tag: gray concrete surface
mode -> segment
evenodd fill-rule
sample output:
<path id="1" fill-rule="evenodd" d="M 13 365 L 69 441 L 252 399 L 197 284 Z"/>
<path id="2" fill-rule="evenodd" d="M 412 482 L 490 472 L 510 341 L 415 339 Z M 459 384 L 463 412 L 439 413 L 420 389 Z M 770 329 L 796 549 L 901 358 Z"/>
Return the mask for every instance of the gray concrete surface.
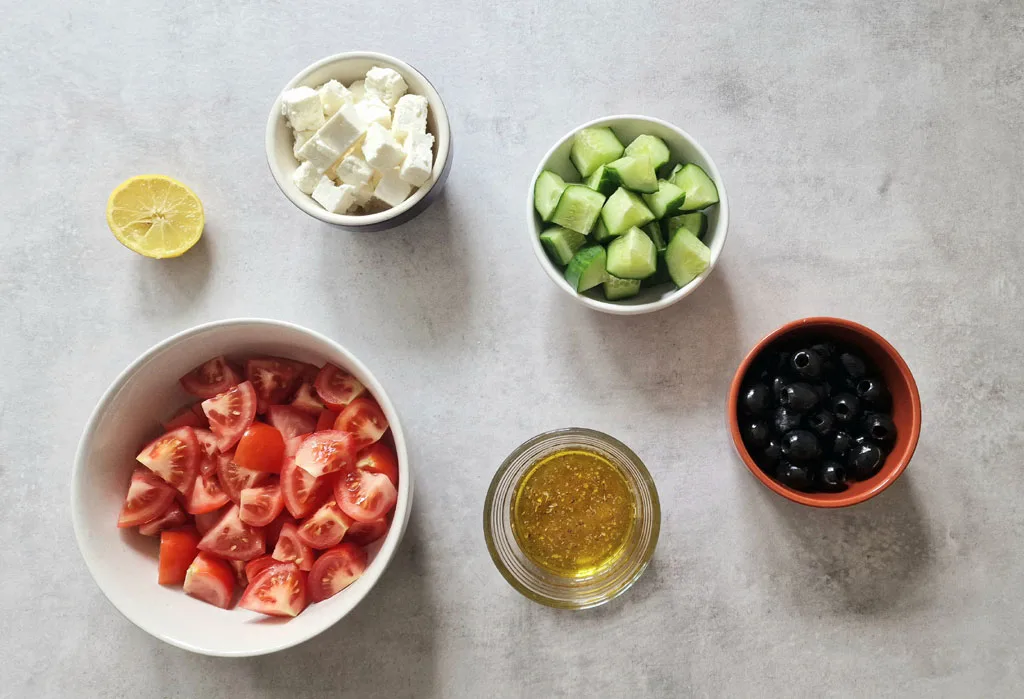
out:
<path id="1" fill-rule="evenodd" d="M 1024 694 L 1020 649 L 1024 638 L 1021 388 L 1024 124 L 1024 9 L 1019 2 L 594 2 L 585 10 L 549 2 L 347 3 L 63 3 L 5 3 L 0 36 L 0 179 L 0 351 L 2 355 L 0 559 L 0 695 L 12 697 L 414 697 L 694 696 L 1009 697 Z M 268 658 L 227 661 L 194 656 L 152 639 L 120 616 L 94 586 L 72 540 L 68 483 L 73 453 L 90 409 L 116 373 L 154 342 L 199 322 L 244 315 L 285 318 L 324 331 L 363 357 L 387 386 L 406 420 L 418 477 L 415 516 L 395 562 L 365 605 L 317 640 Z M 579 122 L 618 111 L 668 118 L 696 135 L 718 161 L 733 200 L 733 226 L 722 264 L 704 287 L 670 311 L 635 319 L 608 317 L 579 308 L 546 280 L 524 238 L 523 199 L 535 163 L 555 139 Z M 780 501 L 742 470 L 722 428 L 727 382 L 746 348 L 782 322 L 810 314 L 842 315 L 875 327 L 901 350 L 919 380 L 925 412 L 920 449 L 904 479 L 874 502 L 843 512 L 816 512 Z M 388 234 L 353 235 L 310 221 L 278 194 L 264 163 L 263 128 L 274 94 L 296 71 L 323 55 L 358 47 L 392 53 L 419 67 L 436 85 L 451 109 L 457 160 L 444 197 L 420 219 Z M 486 555 L 480 524 L 484 493 L 494 469 L 513 447 L 539 431 L 568 424 L 605 429 L 629 443 L 652 468 L 664 505 L 662 537 L 652 569 L 625 598 L 598 610 L 573 615 L 535 606 L 506 586 Z M 152 171 L 178 176 L 201 194 L 209 218 L 203 244 L 178 261 L 148 262 L 117 245 L 102 214 L 109 191 L 128 175 Z"/>

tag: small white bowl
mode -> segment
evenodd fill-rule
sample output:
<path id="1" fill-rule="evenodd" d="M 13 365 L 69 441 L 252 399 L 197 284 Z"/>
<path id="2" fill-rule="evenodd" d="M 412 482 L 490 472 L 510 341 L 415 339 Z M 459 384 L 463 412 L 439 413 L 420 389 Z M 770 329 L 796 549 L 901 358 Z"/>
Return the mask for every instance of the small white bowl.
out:
<path id="1" fill-rule="evenodd" d="M 363 364 L 337 343 L 313 331 L 280 320 L 238 319 L 205 324 L 179 333 L 151 348 L 124 370 L 103 395 L 87 423 L 77 451 L 72 477 L 71 509 L 74 529 L 79 548 L 94 579 L 111 603 L 132 622 L 155 637 L 188 651 L 215 656 L 254 656 L 282 650 L 312 638 L 343 618 L 366 596 L 390 562 L 407 526 L 413 491 L 405 440 L 397 413 L 381 385 Z M 293 619 L 277 620 L 243 609 L 224 610 L 186 596 L 179 587 L 157 585 L 158 538 L 143 536 L 133 529 L 118 529 L 115 525 L 140 445 L 161 431 L 158 421 L 189 400 L 176 379 L 205 360 L 221 354 L 236 355 L 271 354 L 316 363 L 330 361 L 349 371 L 367 387 L 383 409 L 393 433 L 399 464 L 399 491 L 393 522 L 387 536 L 369 547 L 369 564 L 364 574 L 353 584 L 326 601 L 313 604 Z"/>
<path id="2" fill-rule="evenodd" d="M 389 67 L 400 73 L 407 83 L 410 93 L 426 97 L 428 104 L 427 129 L 435 138 L 432 178 L 399 205 L 383 212 L 361 215 L 342 215 L 327 211 L 294 184 L 292 174 L 299 164 L 293 153 L 294 136 L 292 131 L 281 111 L 281 94 L 277 98 L 269 114 L 265 138 L 266 155 L 271 172 L 280 189 L 292 203 L 307 214 L 324 222 L 349 229 L 369 231 L 389 229 L 411 219 L 427 208 L 440 191 L 450 172 L 452 144 L 449 117 L 440 96 L 431 83 L 418 71 L 401 60 L 384 54 L 368 52 L 353 52 L 329 56 L 307 67 L 286 84 L 281 92 L 300 86 L 316 88 L 333 78 L 346 85 L 364 78 L 367 71 L 374 66 Z"/>
<path id="3" fill-rule="evenodd" d="M 548 276 L 557 286 L 584 306 L 610 314 L 636 315 L 664 309 L 690 294 L 709 276 L 716 265 L 725 243 L 728 227 L 728 198 L 722 178 L 710 155 L 686 132 L 667 122 L 656 118 L 638 115 L 616 115 L 601 118 L 577 126 L 560 139 L 545 155 L 530 182 L 527 200 L 528 214 L 527 230 L 535 255 Z M 710 264 L 704 272 L 682 288 L 675 288 L 670 283 L 642 290 L 637 296 L 619 301 L 606 301 L 600 288 L 579 294 L 565 279 L 563 270 L 553 263 L 538 238 L 545 228 L 551 226 L 542 221 L 534 206 L 534 185 L 542 170 L 551 170 L 569 182 L 581 179 L 570 160 L 573 137 L 581 128 L 609 126 L 625 145 L 641 134 L 653 135 L 663 139 L 670 149 L 672 162 L 695 163 L 707 173 L 718 188 L 719 203 L 707 209 L 708 229 L 702 241 L 710 248 Z"/>

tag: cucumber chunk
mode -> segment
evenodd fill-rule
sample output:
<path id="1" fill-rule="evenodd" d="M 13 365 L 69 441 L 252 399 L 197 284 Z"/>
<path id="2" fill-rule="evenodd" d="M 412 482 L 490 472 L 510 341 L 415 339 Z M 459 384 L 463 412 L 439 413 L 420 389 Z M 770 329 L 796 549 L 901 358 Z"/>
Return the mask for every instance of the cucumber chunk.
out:
<path id="1" fill-rule="evenodd" d="M 699 238 L 702 238 L 706 232 L 708 227 L 708 217 L 703 211 L 699 211 L 671 217 L 664 221 L 664 231 L 670 241 L 677 230 L 681 228 L 685 228 Z"/>
<path id="2" fill-rule="evenodd" d="M 628 156 L 647 156 L 655 169 L 660 168 L 668 163 L 670 159 L 670 152 L 668 147 L 663 140 L 655 136 L 645 134 L 637 137 L 627 146 L 624 152 Z"/>
<path id="3" fill-rule="evenodd" d="M 684 164 L 678 163 L 673 166 L 666 179 L 673 181 L 678 172 L 682 170 Z"/>
<path id="4" fill-rule="evenodd" d="M 617 180 L 608 169 L 606 165 L 601 165 L 586 181 L 586 185 L 606 196 L 614 192 L 618 185 Z"/>
<path id="5" fill-rule="evenodd" d="M 697 165 L 691 163 L 684 166 L 671 178 L 673 183 L 685 192 L 686 199 L 681 211 L 688 212 L 703 209 L 719 201 L 717 187 L 707 174 Z"/>
<path id="6" fill-rule="evenodd" d="M 609 127 L 593 127 L 580 130 L 575 135 L 570 154 L 570 159 L 582 177 L 589 177 L 602 165 L 607 164 L 621 157 L 624 151 L 624 147 Z"/>
<path id="7" fill-rule="evenodd" d="M 706 270 L 710 263 L 710 251 L 698 238 L 685 228 L 680 228 L 676 232 L 669 243 L 665 255 L 667 266 L 673 282 L 680 287 L 684 286 Z"/>
<path id="8" fill-rule="evenodd" d="M 611 240 L 614 236 L 609 233 L 603 221 L 603 217 L 599 217 L 590 235 L 595 242 L 604 244 Z"/>
<path id="9" fill-rule="evenodd" d="M 555 226 L 544 231 L 539 237 L 541 242 L 550 256 L 558 265 L 566 266 L 575 254 L 586 242 L 586 238 L 583 234 L 561 227 Z"/>
<path id="10" fill-rule="evenodd" d="M 606 197 L 584 185 L 576 184 L 568 184 L 563 191 L 551 217 L 551 222 L 557 225 L 585 235 L 589 233 L 602 210 Z"/>
<path id="11" fill-rule="evenodd" d="M 645 225 L 641 228 L 653 242 L 658 253 L 663 253 L 667 246 L 666 239 L 662 232 L 658 222 L 652 222 Z"/>
<path id="12" fill-rule="evenodd" d="M 650 193 L 658 191 L 658 183 L 656 174 L 649 158 L 645 156 L 625 156 L 608 164 L 606 168 L 617 180 L 620 185 L 633 191 Z"/>
<path id="13" fill-rule="evenodd" d="M 654 220 L 654 216 L 637 194 L 620 187 L 607 199 L 601 212 L 601 216 L 609 235 L 621 235 L 634 226 L 642 226 Z"/>
<path id="14" fill-rule="evenodd" d="M 615 239 L 608 245 L 607 258 L 607 273 L 623 279 L 643 279 L 655 274 L 657 263 L 657 253 L 654 243 L 640 228 L 632 227 L 625 234 Z"/>
<path id="15" fill-rule="evenodd" d="M 659 219 L 682 210 L 686 197 L 685 192 L 678 186 L 667 180 L 659 180 L 658 189 L 655 193 L 646 193 L 642 195 L 645 202 L 655 216 Z"/>
<path id="16" fill-rule="evenodd" d="M 643 280 L 640 285 L 645 288 L 673 282 L 669 273 L 664 253 L 658 253 L 657 267 L 654 275 Z"/>
<path id="17" fill-rule="evenodd" d="M 537 178 L 534 189 L 534 202 L 535 206 L 543 221 L 549 221 L 566 185 L 564 181 L 560 176 L 553 172 L 545 170 Z"/>
<path id="18" fill-rule="evenodd" d="M 638 294 L 641 286 L 641 281 L 634 279 L 623 279 L 609 275 L 603 283 L 603 287 L 605 298 L 610 301 L 620 300 L 632 297 Z"/>
<path id="19" fill-rule="evenodd" d="M 607 276 L 606 267 L 607 254 L 604 247 L 597 245 L 581 248 L 571 259 L 565 271 L 565 278 L 577 292 L 582 292 L 592 288 L 603 282 Z"/>

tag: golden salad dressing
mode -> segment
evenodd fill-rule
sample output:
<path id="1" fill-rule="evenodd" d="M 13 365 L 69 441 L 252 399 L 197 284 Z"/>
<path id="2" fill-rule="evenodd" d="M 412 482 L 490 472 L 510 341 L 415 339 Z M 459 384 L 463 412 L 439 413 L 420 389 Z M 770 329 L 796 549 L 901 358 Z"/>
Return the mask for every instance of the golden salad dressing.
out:
<path id="1" fill-rule="evenodd" d="M 622 470 L 602 455 L 579 449 L 568 449 L 550 454 L 534 464 L 517 485 L 512 507 L 512 530 L 523 553 L 536 564 L 554 574 L 566 577 L 586 577 L 613 563 L 621 554 L 632 533 L 636 516 L 635 497 Z"/>

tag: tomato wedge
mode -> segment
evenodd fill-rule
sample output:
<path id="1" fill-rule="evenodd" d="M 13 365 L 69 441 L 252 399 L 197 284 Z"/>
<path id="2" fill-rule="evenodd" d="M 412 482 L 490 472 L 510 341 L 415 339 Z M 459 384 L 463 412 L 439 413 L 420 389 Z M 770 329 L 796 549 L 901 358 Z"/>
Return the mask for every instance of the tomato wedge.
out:
<path id="1" fill-rule="evenodd" d="M 314 560 L 313 550 L 299 539 L 295 525 L 291 523 L 285 523 L 282 528 L 276 545 L 271 556 L 277 561 L 294 563 L 302 570 L 306 571 L 310 570 Z"/>
<path id="2" fill-rule="evenodd" d="M 397 503 L 397 490 L 386 475 L 355 468 L 342 472 L 335 484 L 335 498 L 342 511 L 356 521 L 369 522 L 379 519 L 390 511 Z"/>
<path id="3" fill-rule="evenodd" d="M 354 464 L 356 455 L 356 439 L 351 433 L 335 430 L 329 430 L 311 434 L 301 445 L 295 457 L 295 463 L 310 475 L 316 477 L 348 468 Z"/>
<path id="4" fill-rule="evenodd" d="M 280 471 L 285 449 L 284 439 L 277 429 L 269 425 L 254 421 L 247 429 L 238 443 L 233 459 L 238 466 L 249 470 L 276 473 Z"/>
<path id="5" fill-rule="evenodd" d="M 377 442 L 362 450 L 357 454 L 356 467 L 365 470 L 386 475 L 394 486 L 398 486 L 399 473 L 397 459 L 393 449 L 383 442 Z"/>
<path id="6" fill-rule="evenodd" d="M 270 405 L 285 403 L 294 391 L 300 377 L 301 367 L 298 362 L 278 357 L 263 357 L 246 360 L 246 378 L 254 387 L 258 401 L 258 413 L 264 413 Z"/>
<path id="7" fill-rule="evenodd" d="M 335 410 L 341 410 L 355 398 L 365 391 L 365 387 L 351 374 L 333 364 L 327 363 L 320 371 L 314 383 L 315 390 L 326 405 Z"/>
<path id="8" fill-rule="evenodd" d="M 183 494 L 187 494 L 195 479 L 202 456 L 198 441 L 192 427 L 182 427 L 166 433 L 143 448 L 136 459 L 167 483 Z"/>
<path id="9" fill-rule="evenodd" d="M 267 415 L 267 423 L 277 429 L 285 440 L 301 435 L 312 433 L 316 426 L 317 419 L 309 413 L 292 406 L 273 405 L 268 408 Z"/>
<path id="10" fill-rule="evenodd" d="M 338 416 L 338 413 L 329 409 L 324 409 L 319 416 L 314 431 L 317 432 L 328 430 L 332 430 L 335 422 Z"/>
<path id="11" fill-rule="evenodd" d="M 322 401 L 311 383 L 307 382 L 303 382 L 296 391 L 296 394 L 292 401 L 291 406 L 310 415 L 315 419 L 325 409 Z"/>
<path id="12" fill-rule="evenodd" d="M 125 501 L 119 514 L 117 526 L 123 528 L 141 525 L 156 519 L 166 512 L 174 501 L 175 490 L 169 486 L 161 479 L 146 469 L 137 466 L 132 475 Z"/>
<path id="13" fill-rule="evenodd" d="M 243 522 L 252 526 L 265 527 L 275 520 L 281 513 L 284 507 L 284 501 L 279 482 L 275 481 L 266 485 L 242 489 L 240 497 L 240 517 Z"/>
<path id="14" fill-rule="evenodd" d="M 390 524 L 387 518 L 382 518 L 369 522 L 362 522 L 354 521 L 352 525 L 346 534 L 344 541 L 348 542 L 361 546 L 366 546 L 378 540 L 387 533 Z"/>
<path id="15" fill-rule="evenodd" d="M 245 570 L 248 563 L 244 561 L 234 560 L 228 560 L 226 561 L 232 569 L 237 583 L 244 588 L 247 584 L 248 580 Z"/>
<path id="16" fill-rule="evenodd" d="M 201 551 L 195 558 L 188 568 L 185 576 L 183 589 L 185 593 L 195 598 L 224 609 L 230 608 L 234 591 L 235 575 L 231 567 L 223 560 L 213 555 Z"/>
<path id="17" fill-rule="evenodd" d="M 252 560 L 246 563 L 244 569 L 247 580 L 251 581 L 255 579 L 260 572 L 271 566 L 279 563 L 271 555 L 267 554 Z"/>
<path id="18" fill-rule="evenodd" d="M 351 433 L 355 435 L 358 449 L 367 446 L 378 441 L 388 429 L 388 422 L 379 405 L 372 398 L 358 398 L 350 403 L 339 415 L 335 422 L 334 429 Z"/>
<path id="19" fill-rule="evenodd" d="M 203 399 L 211 398 L 226 391 L 239 383 L 241 379 L 232 368 L 223 356 L 218 356 L 197 367 L 185 375 L 179 380 L 184 390 Z"/>
<path id="20" fill-rule="evenodd" d="M 328 599 L 350 585 L 362 575 L 367 566 L 367 554 L 362 548 L 350 543 L 343 543 L 322 554 L 315 562 L 309 574 L 309 593 L 312 601 L 319 602 Z"/>
<path id="21" fill-rule="evenodd" d="M 267 548 L 268 551 L 273 551 L 279 538 L 280 533 L 284 525 L 288 523 L 298 526 L 294 517 L 288 511 L 283 511 L 280 516 L 264 528 Z"/>
<path id="22" fill-rule="evenodd" d="M 161 532 L 160 539 L 158 574 L 158 583 L 162 585 L 167 584 L 173 585 L 182 584 L 185 580 L 187 571 L 198 553 L 197 546 L 200 539 L 198 534 L 192 527 Z"/>
<path id="23" fill-rule="evenodd" d="M 225 558 L 246 561 L 257 557 L 265 553 L 265 542 L 264 533 L 261 528 L 248 526 L 239 518 L 239 506 L 233 504 L 218 522 L 202 538 L 198 545 L 200 550 Z"/>
<path id="24" fill-rule="evenodd" d="M 256 394 L 252 384 L 245 381 L 203 402 L 202 406 L 210 424 L 210 428 L 216 439 L 218 451 L 225 452 L 233 447 L 252 423 L 256 414 Z"/>
<path id="25" fill-rule="evenodd" d="M 308 435 L 299 435 L 285 440 L 285 460 L 293 460 L 302 444 Z"/>
<path id="26" fill-rule="evenodd" d="M 342 512 L 334 500 L 330 500 L 321 507 L 298 527 L 297 532 L 298 539 L 313 549 L 326 549 L 336 545 L 341 542 L 353 520 Z"/>
<path id="27" fill-rule="evenodd" d="M 198 532 L 202 537 L 219 522 L 227 512 L 228 506 L 219 510 L 194 516 L 195 525 Z M 185 516 L 183 511 L 183 516 Z"/>
<path id="28" fill-rule="evenodd" d="M 239 603 L 240 607 L 268 615 L 291 617 L 298 615 L 308 604 L 306 574 L 291 563 L 278 563 L 262 570 L 248 585 Z"/>
<path id="29" fill-rule="evenodd" d="M 217 510 L 230 502 L 230 498 L 221 488 L 216 476 L 212 474 L 208 477 L 200 474 L 196 479 L 193 487 L 187 496 L 186 509 L 189 514 L 203 514 Z"/>
<path id="30" fill-rule="evenodd" d="M 216 473 L 221 455 L 216 446 L 217 442 L 216 438 L 210 430 L 201 428 L 193 429 L 200 447 L 201 457 L 199 468 L 200 473 L 205 476 L 209 476 Z"/>
<path id="31" fill-rule="evenodd" d="M 206 425 L 205 418 L 201 420 L 191 407 L 186 407 L 181 410 L 170 419 L 162 425 L 166 431 L 170 431 L 182 427 L 202 428 Z"/>
<path id="32" fill-rule="evenodd" d="M 188 520 L 188 516 L 178 503 L 172 501 L 167 510 L 156 518 L 145 523 L 139 526 L 139 533 L 146 536 L 159 536 L 162 531 L 184 525 Z"/>
<path id="33" fill-rule="evenodd" d="M 217 474 L 221 487 L 228 496 L 230 500 L 237 504 L 241 502 L 241 492 L 246 488 L 255 487 L 262 484 L 268 480 L 271 474 L 264 472 L 247 469 L 237 465 L 231 458 L 223 458 L 219 461 Z"/>

